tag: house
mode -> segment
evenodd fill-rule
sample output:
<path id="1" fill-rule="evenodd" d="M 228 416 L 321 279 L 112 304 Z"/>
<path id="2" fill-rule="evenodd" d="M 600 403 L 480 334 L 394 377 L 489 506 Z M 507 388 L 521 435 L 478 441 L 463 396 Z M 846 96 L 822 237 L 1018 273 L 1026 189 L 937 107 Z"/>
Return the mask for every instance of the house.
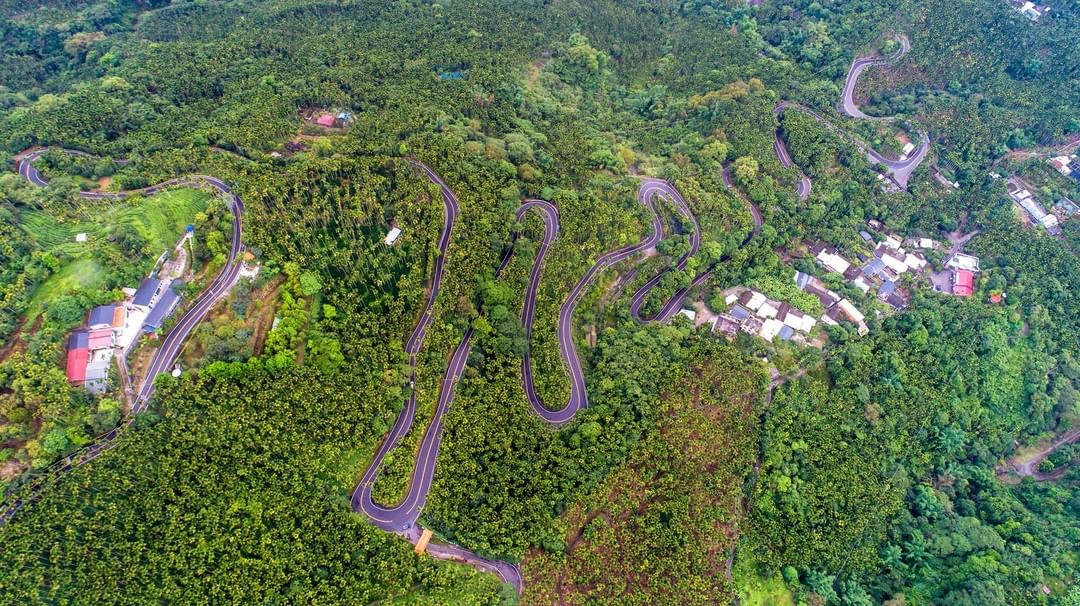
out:
<path id="1" fill-rule="evenodd" d="M 839 296 L 829 290 L 821 280 L 808 274 L 796 270 L 794 279 L 798 287 L 806 292 L 814 295 L 821 301 L 823 306 L 827 308 L 839 300 Z"/>
<path id="2" fill-rule="evenodd" d="M 755 311 L 761 307 L 768 299 L 763 294 L 750 290 L 746 290 L 739 297 L 738 302 L 743 306 L 752 311 Z"/>
<path id="3" fill-rule="evenodd" d="M 953 273 L 953 294 L 957 296 L 966 297 L 970 297 L 973 293 L 973 282 L 974 274 L 970 270 L 958 269 Z"/>
<path id="4" fill-rule="evenodd" d="M 94 329 L 111 328 L 113 324 L 114 314 L 114 305 L 100 305 L 91 310 L 88 318 L 87 325 L 90 329 Z"/>
<path id="5" fill-rule="evenodd" d="M 766 300 L 756 311 L 756 313 L 759 317 L 772 319 L 777 317 L 781 304 L 778 302 L 770 300 Z"/>
<path id="6" fill-rule="evenodd" d="M 154 278 L 146 278 L 140 284 L 132 300 L 131 304 L 136 307 L 146 311 L 153 307 L 161 290 L 161 281 Z"/>
<path id="7" fill-rule="evenodd" d="M 830 316 L 834 321 L 841 315 L 847 318 L 848 320 L 857 325 L 857 331 L 860 336 L 868 334 L 869 330 L 865 322 L 865 317 L 848 299 L 842 299 L 832 308 L 829 311 Z"/>
<path id="8" fill-rule="evenodd" d="M 835 251 L 831 251 L 824 247 L 820 252 L 817 253 L 816 258 L 829 270 L 836 273 L 844 274 L 849 268 L 851 264 Z"/>
<path id="9" fill-rule="evenodd" d="M 975 273 L 979 272 L 979 261 L 978 257 L 962 253 L 956 252 L 946 263 L 947 267 L 958 270 L 963 270 Z"/>
<path id="10" fill-rule="evenodd" d="M 108 384 L 108 375 L 111 364 L 110 359 L 106 359 L 99 361 L 92 361 L 86 365 L 84 387 L 92 393 L 101 393 L 107 390 Z"/>
<path id="11" fill-rule="evenodd" d="M 780 328 L 778 335 L 783 341 L 787 341 L 791 340 L 795 333 L 794 329 L 792 327 L 785 325 Z"/>
<path id="12" fill-rule="evenodd" d="M 726 313 L 719 313 L 713 326 L 713 330 L 722 334 L 730 338 L 735 337 L 739 330 L 741 322 L 733 316 Z"/>
<path id="13" fill-rule="evenodd" d="M 865 321 L 865 316 L 847 299 L 842 299 L 837 305 L 841 313 L 845 316 L 852 322 L 857 324 Z"/>
<path id="14" fill-rule="evenodd" d="M 734 318 L 737 322 L 742 323 L 746 321 L 752 317 L 751 311 L 739 305 L 735 305 L 728 311 L 728 315 Z"/>
<path id="15" fill-rule="evenodd" d="M 692 324 L 696 318 L 696 312 L 693 310 L 684 308 L 678 312 L 678 315 L 681 315 L 689 319 Z"/>
<path id="16" fill-rule="evenodd" d="M 84 243 L 88 241 L 88 233 L 82 232 L 75 235 L 75 243 Z"/>
<path id="17" fill-rule="evenodd" d="M 898 274 L 906 272 L 908 268 L 907 264 L 903 258 L 898 258 L 890 254 L 886 253 L 879 257 L 883 264 L 889 269 Z"/>
<path id="18" fill-rule="evenodd" d="M 745 332 L 752 335 L 757 335 L 763 326 L 763 321 L 751 315 L 742 324 L 741 329 Z"/>
<path id="19" fill-rule="evenodd" d="M 881 286 L 878 288 L 877 295 L 880 299 L 885 300 L 896 291 L 896 282 L 889 280 L 883 282 Z"/>
<path id="20" fill-rule="evenodd" d="M 805 290 L 810 283 L 812 276 L 809 274 L 796 270 L 794 276 L 794 280 L 798 288 Z"/>
<path id="21" fill-rule="evenodd" d="M 921 255 L 908 252 L 905 254 L 904 261 L 909 271 L 918 271 L 922 269 L 927 265 L 927 261 Z"/>
<path id="22" fill-rule="evenodd" d="M 907 302 L 899 292 L 894 292 L 888 296 L 885 300 L 885 302 L 895 309 L 899 310 L 903 309 L 907 306 Z"/>
<path id="23" fill-rule="evenodd" d="M 1048 160 L 1050 164 L 1063 175 L 1068 176 L 1073 170 L 1071 166 L 1071 161 L 1070 157 L 1066 155 L 1053 157 Z"/>
<path id="24" fill-rule="evenodd" d="M 87 361 L 89 357 L 88 340 L 88 331 L 81 329 L 73 332 L 69 338 L 67 346 L 66 373 L 68 381 L 73 384 L 80 385 L 85 381 Z"/>
<path id="25" fill-rule="evenodd" d="M 1016 2 L 1017 6 L 1017 10 L 1033 21 L 1038 21 L 1039 19 L 1050 11 L 1050 7 L 1042 5 L 1037 5 L 1030 1 L 1024 1 L 1021 3 Z"/>
<path id="26" fill-rule="evenodd" d="M 180 296 L 174 288 L 168 288 L 160 297 L 156 304 L 150 311 L 143 325 L 145 332 L 154 332 L 160 328 L 165 320 L 172 312 L 178 304 L 180 300 Z"/>
<path id="27" fill-rule="evenodd" d="M 784 326 L 784 324 L 775 318 L 771 318 L 764 321 L 758 333 L 758 336 L 770 342 L 773 340 Z"/>
<path id="28" fill-rule="evenodd" d="M 864 276 L 858 276 L 851 282 L 854 286 L 864 293 L 868 293 L 870 289 L 870 285 Z"/>
<path id="29" fill-rule="evenodd" d="M 315 118 L 314 122 L 320 126 L 329 128 L 334 127 L 335 123 L 335 117 L 333 114 L 324 112 L 320 114 Z"/>
<path id="30" fill-rule="evenodd" d="M 385 238 L 383 242 L 387 245 L 393 245 L 398 239 L 402 233 L 401 229 L 397 227 L 392 227 Z"/>
<path id="31" fill-rule="evenodd" d="M 786 306 L 776 318 L 785 324 L 784 325 L 800 332 L 809 333 L 816 324 L 816 320 L 811 316 L 786 304 Z"/>
<path id="32" fill-rule="evenodd" d="M 1080 206 L 1079 206 L 1068 198 L 1063 196 L 1054 206 L 1054 210 L 1062 214 L 1066 218 L 1079 214 L 1080 214 Z"/>
<path id="33" fill-rule="evenodd" d="M 92 352 L 101 350 L 110 349 L 114 346 L 114 335 L 112 327 L 100 329 L 90 329 L 88 332 L 88 349 Z"/>

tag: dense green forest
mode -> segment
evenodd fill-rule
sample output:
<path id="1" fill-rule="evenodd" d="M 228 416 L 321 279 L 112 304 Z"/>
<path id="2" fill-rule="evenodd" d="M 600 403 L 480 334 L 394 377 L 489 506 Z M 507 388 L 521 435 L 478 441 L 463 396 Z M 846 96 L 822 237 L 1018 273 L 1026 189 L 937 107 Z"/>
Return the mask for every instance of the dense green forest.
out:
<path id="1" fill-rule="evenodd" d="M 212 277 L 225 260 L 227 213 L 220 198 L 186 189 L 99 206 L 76 196 L 79 189 L 129 190 L 187 174 L 217 175 L 246 201 L 244 245 L 261 270 L 198 330 L 185 356 L 199 372 L 160 378 L 153 402 L 111 452 L 62 476 L 0 528 L 0 595 L 5 603 L 685 604 L 926 605 L 1080 605 L 1080 467 L 1075 446 L 1058 449 L 1038 467 L 1050 481 L 1009 473 L 1007 458 L 1079 426 L 1080 409 L 1080 267 L 1074 218 L 1057 239 L 1024 227 L 993 170 L 1043 174 L 1047 198 L 1075 195 L 1077 185 L 1009 152 L 1053 147 L 1080 134 L 1077 8 L 1067 2 L 1033 23 L 1004 0 L 845 2 L 702 0 L 198 1 L 0 0 L 0 157 L 7 166 L 33 146 L 63 146 L 93 157 L 48 153 L 35 162 L 50 185 L 36 188 L 12 172 L 0 178 L 0 462 L 11 501 L 45 465 L 120 421 L 120 404 L 67 385 L 62 369 L 62 339 L 93 304 L 116 300 L 196 213 L 199 266 Z M 667 179 L 682 192 L 702 230 L 703 244 L 684 271 L 668 271 L 642 307 L 649 315 L 706 267 L 717 267 L 692 297 L 720 311 L 724 288 L 746 284 L 819 315 L 819 300 L 791 287 L 794 269 L 814 274 L 866 311 L 871 333 L 859 338 L 849 324 L 821 329 L 822 349 L 739 336 L 730 343 L 680 318 L 667 325 L 635 323 L 627 308 L 633 291 L 689 249 L 685 228 L 671 204 L 657 204 L 670 236 L 647 259 L 633 258 L 602 272 L 579 304 L 574 325 L 591 404 L 566 425 L 548 427 L 530 409 L 521 385 L 521 357 L 529 350 L 540 398 L 563 403 L 570 389 L 556 335 L 558 313 L 567 293 L 602 253 L 640 241 L 650 230 L 650 213 L 635 201 L 639 174 Z M 524 593 L 470 567 L 415 556 L 408 542 L 375 528 L 350 509 L 349 496 L 400 409 L 409 380 L 404 345 L 427 298 L 442 218 L 440 192 L 405 162 L 411 156 L 432 166 L 461 200 L 441 287 L 416 368 L 417 417 L 372 487 L 376 501 L 390 505 L 403 496 L 452 351 L 469 327 L 474 344 L 446 422 L 433 485 L 420 521 L 437 539 L 522 566 Z M 899 314 L 801 256 L 810 241 L 830 242 L 852 256 L 869 252 L 859 233 L 871 218 L 908 237 L 978 232 L 965 248 L 983 262 L 972 298 L 944 297 L 923 285 Z M 866 156 L 814 114 L 877 144 L 892 127 L 842 118 L 835 107 L 853 57 L 895 51 L 895 33 L 907 34 L 913 48 L 900 62 L 867 70 L 855 92 L 863 110 L 928 132 L 932 150 L 906 191 L 886 192 Z M 560 231 L 546 257 L 530 340 L 518 318 L 543 231 L 531 214 L 518 225 L 513 213 L 527 196 L 548 199 L 559 209 Z M 308 120 L 312 111 L 349 112 L 345 124 L 325 129 Z M 796 166 L 784 168 L 773 150 L 782 136 Z M 939 186 L 929 167 L 954 175 L 958 188 Z M 801 173 L 814 183 L 806 200 L 794 193 Z M 499 278 L 494 271 L 510 246 L 516 254 Z M 404 230 L 397 244 L 383 243 L 392 225 Z M 761 210 L 758 230 L 747 201 Z"/>

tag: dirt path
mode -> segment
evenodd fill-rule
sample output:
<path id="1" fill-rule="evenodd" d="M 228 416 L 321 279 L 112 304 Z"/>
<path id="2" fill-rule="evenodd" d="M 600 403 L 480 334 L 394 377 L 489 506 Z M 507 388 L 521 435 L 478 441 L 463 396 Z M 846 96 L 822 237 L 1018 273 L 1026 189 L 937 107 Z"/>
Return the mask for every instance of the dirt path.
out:
<path id="1" fill-rule="evenodd" d="M 1074 428 L 1059 437 L 1023 461 L 1010 460 L 1009 465 L 1020 477 L 1031 477 L 1038 481 L 1046 481 L 1059 479 L 1070 469 L 1071 465 L 1065 465 L 1051 472 L 1043 473 L 1038 471 L 1039 464 L 1059 448 L 1080 440 L 1080 428 Z"/>

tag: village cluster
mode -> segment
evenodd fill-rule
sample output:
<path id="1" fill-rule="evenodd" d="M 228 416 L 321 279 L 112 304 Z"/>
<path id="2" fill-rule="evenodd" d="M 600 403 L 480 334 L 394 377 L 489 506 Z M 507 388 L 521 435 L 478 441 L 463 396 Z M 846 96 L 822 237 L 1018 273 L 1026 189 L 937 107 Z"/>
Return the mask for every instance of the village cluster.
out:
<path id="1" fill-rule="evenodd" d="M 910 300 L 910 293 L 901 283 L 905 274 L 931 281 L 936 291 L 961 297 L 970 297 L 974 292 L 975 275 L 979 272 L 979 258 L 956 251 L 948 257 L 941 272 L 933 272 L 924 251 L 941 249 L 941 245 L 932 239 L 922 238 L 903 240 L 895 234 L 887 234 L 875 243 L 875 236 L 864 230 L 859 233 L 867 243 L 875 245 L 871 254 L 857 254 L 854 261 L 841 254 L 834 246 L 820 243 L 809 246 L 809 253 L 825 272 L 842 276 L 847 283 L 865 294 L 873 293 L 877 299 L 893 310 L 905 309 Z M 801 344 L 821 344 L 820 340 L 809 338 L 817 324 L 837 325 L 845 321 L 854 325 L 860 336 L 869 332 L 865 314 L 854 302 L 831 289 L 821 278 L 796 270 L 792 278 L 798 288 L 817 297 L 825 311 L 817 319 L 787 302 L 774 300 L 762 293 L 745 287 L 737 287 L 726 291 L 725 302 L 727 308 L 715 317 L 712 330 L 733 339 L 740 332 L 758 336 L 770 342 L 776 338 Z M 884 228 L 879 222 L 871 221 L 869 227 L 877 231 Z M 693 320 L 692 312 L 684 309 L 683 314 Z M 881 315 L 881 310 L 874 310 L 875 315 Z"/>
<path id="2" fill-rule="evenodd" d="M 121 364 L 143 332 L 151 334 L 160 329 L 166 318 L 174 311 L 180 300 L 177 290 L 183 283 L 149 277 L 142 281 L 138 289 L 124 288 L 125 299 L 119 303 L 97 306 L 90 311 L 86 325 L 74 331 L 69 337 L 67 349 L 66 374 L 69 381 L 94 393 L 102 393 L 108 389 L 108 375 L 114 356 Z"/>

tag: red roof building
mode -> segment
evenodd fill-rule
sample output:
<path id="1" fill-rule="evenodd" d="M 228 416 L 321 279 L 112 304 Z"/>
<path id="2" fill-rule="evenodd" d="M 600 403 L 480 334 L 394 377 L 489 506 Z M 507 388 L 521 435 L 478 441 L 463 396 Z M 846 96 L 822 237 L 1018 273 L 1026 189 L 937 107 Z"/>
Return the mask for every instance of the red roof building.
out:
<path id="1" fill-rule="evenodd" d="M 318 125 L 326 127 L 333 127 L 335 119 L 334 115 L 327 113 L 323 113 L 317 117 L 315 121 Z"/>
<path id="2" fill-rule="evenodd" d="M 87 348 L 92 351 L 111 348 L 113 345 L 113 332 L 110 327 L 105 329 L 93 330 L 89 331 Z"/>
<path id="3" fill-rule="evenodd" d="M 74 350 L 69 350 L 67 355 L 66 374 L 69 381 L 76 384 L 80 384 L 85 381 L 87 362 L 89 353 L 87 349 L 76 349 Z"/>
<path id="4" fill-rule="evenodd" d="M 973 272 L 966 270 L 955 270 L 953 276 L 953 294 L 957 296 L 968 297 L 973 294 Z"/>

